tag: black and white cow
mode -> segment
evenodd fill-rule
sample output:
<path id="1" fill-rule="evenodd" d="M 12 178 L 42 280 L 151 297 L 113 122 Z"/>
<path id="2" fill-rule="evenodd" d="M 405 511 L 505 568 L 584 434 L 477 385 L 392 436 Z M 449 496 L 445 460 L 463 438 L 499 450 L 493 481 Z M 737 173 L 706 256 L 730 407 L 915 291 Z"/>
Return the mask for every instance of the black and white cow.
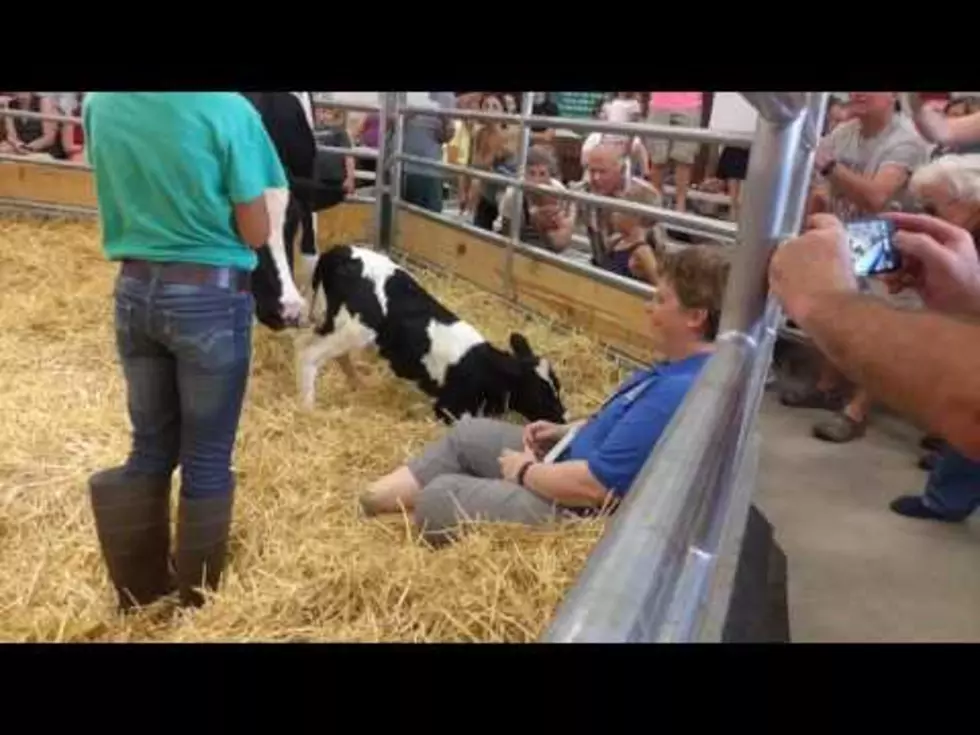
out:
<path id="1" fill-rule="evenodd" d="M 306 92 L 249 92 L 244 94 L 258 111 L 281 160 L 289 181 L 288 188 L 266 190 L 266 199 L 270 220 L 270 240 L 268 246 L 258 251 L 259 265 L 252 277 L 252 290 L 256 305 L 256 318 L 266 327 L 278 331 L 298 324 L 306 305 L 293 276 L 293 243 L 299 227 L 315 232 L 315 218 L 312 212 L 312 193 L 316 187 L 315 174 L 316 147 L 311 95 Z M 316 260 L 315 246 L 312 252 L 303 252 L 309 275 Z M 314 238 L 304 238 L 305 242 L 314 242 Z"/>
<path id="2" fill-rule="evenodd" d="M 374 345 L 397 376 L 412 381 L 436 400 L 434 408 L 437 418 L 448 424 L 464 416 L 498 416 L 512 409 L 530 420 L 565 421 L 566 413 L 560 397 L 560 383 L 548 361 L 535 355 L 524 336 L 515 333 L 509 338 L 513 354 L 498 349 L 481 336 L 474 327 L 458 318 L 421 287 L 409 273 L 380 252 L 342 244 L 320 255 L 313 274 L 313 306 L 323 303 L 323 315 L 318 322 L 311 312 L 312 327 L 296 341 L 297 377 L 301 404 L 308 409 L 314 405 L 316 375 L 326 360 L 337 360 L 351 383 L 356 386 L 358 381 L 348 357 L 351 352 Z"/>

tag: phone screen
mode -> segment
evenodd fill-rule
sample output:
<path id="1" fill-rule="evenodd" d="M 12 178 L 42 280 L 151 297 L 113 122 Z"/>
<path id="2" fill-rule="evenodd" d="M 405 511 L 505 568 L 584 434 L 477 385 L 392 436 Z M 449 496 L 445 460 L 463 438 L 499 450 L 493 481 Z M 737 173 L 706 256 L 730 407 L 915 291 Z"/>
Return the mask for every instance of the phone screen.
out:
<path id="1" fill-rule="evenodd" d="M 855 275 L 859 277 L 866 277 L 897 271 L 901 265 L 900 255 L 893 242 L 895 227 L 893 222 L 883 219 L 868 219 L 848 223 L 846 227 Z"/>

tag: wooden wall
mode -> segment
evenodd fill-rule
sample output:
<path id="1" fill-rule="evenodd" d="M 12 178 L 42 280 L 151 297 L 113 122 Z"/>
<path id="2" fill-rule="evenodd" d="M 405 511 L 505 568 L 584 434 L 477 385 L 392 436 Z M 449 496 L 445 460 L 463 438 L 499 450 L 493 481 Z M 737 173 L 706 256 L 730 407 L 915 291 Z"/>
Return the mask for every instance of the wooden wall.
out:
<path id="1" fill-rule="evenodd" d="M 642 297 L 624 292 L 557 266 L 515 252 L 513 267 L 517 304 L 550 317 L 566 325 L 580 328 L 605 343 L 640 361 L 649 361 L 653 356 Z M 423 216 L 401 211 L 396 219 L 395 247 L 413 256 L 450 270 L 487 291 L 503 296 L 507 295 L 505 278 L 506 252 L 501 246 L 486 238 L 435 222 Z"/>
<path id="2" fill-rule="evenodd" d="M 641 298 L 554 265 L 515 252 L 513 265 L 517 304 L 591 334 L 603 342 L 638 360 L 647 361 L 653 357 Z M 483 289 L 506 297 L 505 265 L 507 252 L 498 244 L 487 238 L 436 222 L 417 214 L 401 211 L 396 218 L 395 248 L 411 256 L 451 270 Z M 91 172 L 26 163 L 0 163 L 0 198 L 88 208 L 96 208 Z M 318 243 L 322 250 L 339 243 L 373 240 L 374 207 L 372 203 L 348 202 L 318 214 Z"/>

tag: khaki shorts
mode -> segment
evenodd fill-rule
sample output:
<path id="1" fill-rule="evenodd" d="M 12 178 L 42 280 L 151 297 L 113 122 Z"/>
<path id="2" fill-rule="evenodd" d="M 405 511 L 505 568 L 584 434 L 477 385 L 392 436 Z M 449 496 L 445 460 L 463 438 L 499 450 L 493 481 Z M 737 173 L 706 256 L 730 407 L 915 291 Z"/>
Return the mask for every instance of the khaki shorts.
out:
<path id="1" fill-rule="evenodd" d="M 700 149 L 700 143 L 648 137 L 645 142 L 651 157 L 651 164 L 656 165 L 664 165 L 670 160 L 676 163 L 692 165 Z M 700 127 L 701 121 L 701 109 L 687 111 L 653 110 L 647 120 L 650 124 L 684 127 Z"/>

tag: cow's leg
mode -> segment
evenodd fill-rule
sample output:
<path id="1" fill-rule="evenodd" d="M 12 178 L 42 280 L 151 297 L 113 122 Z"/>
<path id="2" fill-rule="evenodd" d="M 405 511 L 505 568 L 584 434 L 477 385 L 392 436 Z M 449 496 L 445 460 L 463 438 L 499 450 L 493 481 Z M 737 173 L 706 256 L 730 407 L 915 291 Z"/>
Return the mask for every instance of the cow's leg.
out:
<path id="1" fill-rule="evenodd" d="M 302 237 L 300 243 L 301 259 L 304 264 L 306 272 L 305 277 L 311 280 L 318 258 L 317 239 L 317 218 L 316 213 L 304 205 L 303 210 Z"/>
<path id="2" fill-rule="evenodd" d="M 301 407 L 311 410 L 315 403 L 315 386 L 317 375 L 324 362 L 331 359 L 346 360 L 347 367 L 341 362 L 342 368 L 346 374 L 348 368 L 353 372 L 353 366 L 347 356 L 351 352 L 365 347 L 373 341 L 374 335 L 371 331 L 356 321 L 348 319 L 328 335 L 322 336 L 310 331 L 297 339 L 296 360 L 297 385 Z"/>
<path id="3" fill-rule="evenodd" d="M 265 195 L 270 221 L 270 236 L 269 249 L 278 273 L 282 292 L 280 300 L 282 315 L 286 321 L 296 323 L 305 310 L 305 302 L 297 288 L 288 262 L 284 240 L 286 217 L 290 194 L 287 188 L 280 189 L 266 189 Z"/>

